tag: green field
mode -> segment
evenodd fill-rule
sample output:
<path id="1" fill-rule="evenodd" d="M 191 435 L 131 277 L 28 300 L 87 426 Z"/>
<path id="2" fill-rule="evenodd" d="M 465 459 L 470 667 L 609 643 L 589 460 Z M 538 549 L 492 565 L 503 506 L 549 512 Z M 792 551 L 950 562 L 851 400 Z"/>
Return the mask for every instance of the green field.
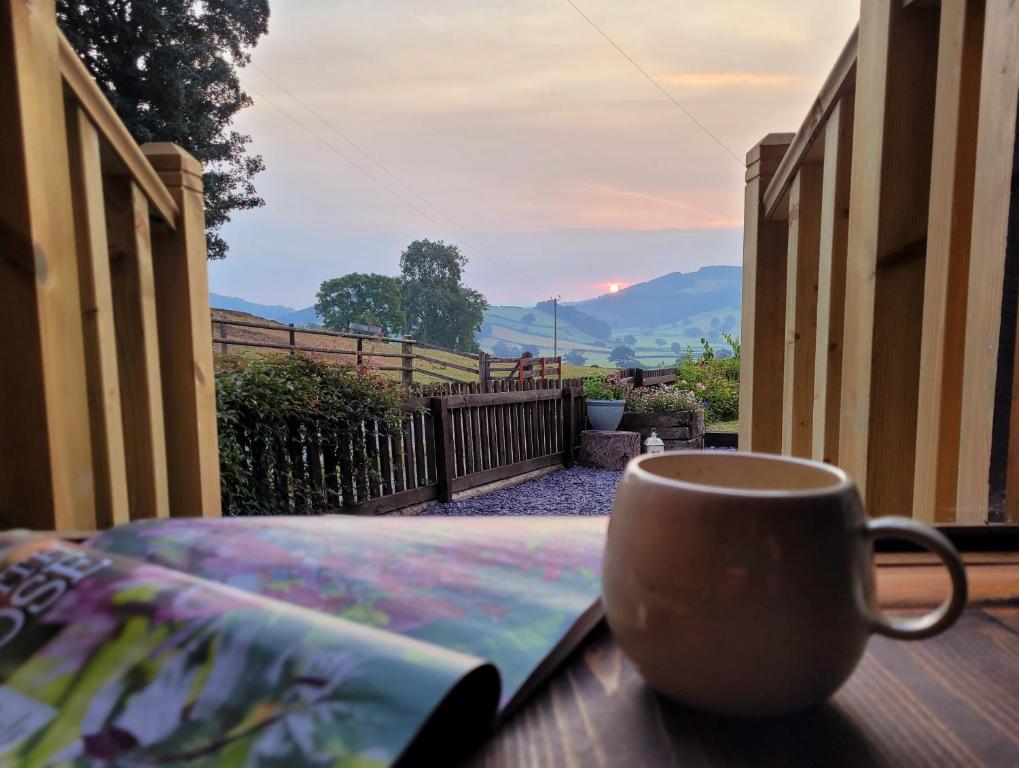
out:
<path id="1" fill-rule="evenodd" d="M 739 334 L 739 307 L 726 307 L 715 311 L 693 315 L 683 321 L 664 324 L 651 328 L 613 327 L 611 339 L 602 340 L 575 328 L 561 318 L 558 330 L 558 353 L 563 354 L 576 349 L 583 353 L 589 366 L 615 367 L 607 360 L 611 350 L 627 336 L 634 336 L 636 343 L 628 345 L 642 362 L 648 365 L 673 365 L 677 357 L 670 347 L 677 342 L 684 350 L 690 346 L 696 354 L 701 348 L 700 338 L 707 336 L 714 347 L 725 347 L 721 333 Z M 500 342 L 518 346 L 535 345 L 543 356 L 553 356 L 553 319 L 551 315 L 531 308 L 495 306 L 486 313 L 482 333 L 477 339 L 482 349 L 492 352 L 496 344 Z M 524 323 L 522 318 L 529 314 L 535 315 L 532 323 Z M 664 345 L 656 344 L 658 339 L 664 340 Z"/>

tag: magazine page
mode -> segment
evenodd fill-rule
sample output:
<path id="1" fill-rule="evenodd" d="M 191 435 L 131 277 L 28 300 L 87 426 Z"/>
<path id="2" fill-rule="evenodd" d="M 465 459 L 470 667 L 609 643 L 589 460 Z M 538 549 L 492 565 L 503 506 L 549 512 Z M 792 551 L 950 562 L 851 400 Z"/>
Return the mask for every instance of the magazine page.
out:
<path id="1" fill-rule="evenodd" d="M 99 534 L 89 546 L 132 556 L 229 585 L 428 642 L 493 662 L 502 676 L 502 709 L 516 704 L 546 669 L 541 663 L 555 651 L 560 659 L 600 617 L 600 567 L 607 517 L 377 517 L 329 516 L 321 517 L 181 518 L 137 522 Z"/>
<path id="2" fill-rule="evenodd" d="M 0 534 L 0 765 L 5 768 L 45 766 L 178 765 L 383 766 L 395 762 L 430 721 L 415 750 L 446 742 L 453 725 L 462 741 L 474 730 L 483 735 L 494 717 L 498 694 L 497 672 L 477 659 L 358 623 L 330 617 L 153 565 L 27 533 Z"/>

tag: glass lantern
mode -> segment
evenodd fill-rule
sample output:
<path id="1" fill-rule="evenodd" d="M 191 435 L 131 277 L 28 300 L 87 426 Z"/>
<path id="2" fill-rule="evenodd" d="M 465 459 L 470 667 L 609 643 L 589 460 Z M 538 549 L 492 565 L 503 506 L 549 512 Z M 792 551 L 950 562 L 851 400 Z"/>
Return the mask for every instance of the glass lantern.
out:
<path id="1" fill-rule="evenodd" d="M 663 440 L 657 436 L 656 431 L 652 430 L 651 434 L 644 443 L 647 454 L 655 454 L 664 453 L 665 449 Z"/>

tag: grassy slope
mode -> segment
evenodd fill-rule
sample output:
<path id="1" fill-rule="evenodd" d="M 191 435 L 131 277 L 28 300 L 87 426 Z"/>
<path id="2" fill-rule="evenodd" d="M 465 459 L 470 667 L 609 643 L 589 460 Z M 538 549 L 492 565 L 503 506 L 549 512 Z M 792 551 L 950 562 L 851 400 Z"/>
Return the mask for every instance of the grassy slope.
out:
<path id="1" fill-rule="evenodd" d="M 229 326 L 226 332 L 231 343 L 228 349 L 232 353 L 255 354 L 287 354 L 285 349 L 280 350 L 243 346 L 243 341 L 270 342 L 285 345 L 289 344 L 289 329 L 280 324 L 245 312 L 215 310 L 214 317 L 272 324 L 278 326 L 280 330 Z M 437 382 L 445 380 L 427 374 L 430 370 L 460 381 L 477 381 L 477 362 L 471 358 L 443 351 L 420 349 L 421 353 L 442 362 L 434 363 L 416 359 L 414 381 Z M 309 353 L 316 357 L 342 363 L 353 364 L 355 359 L 356 340 L 346 338 L 305 333 L 298 329 L 294 332 L 296 345 L 330 350 L 325 353 Z M 379 357 L 378 354 L 397 354 L 401 352 L 401 345 L 397 343 L 383 343 L 363 342 L 362 363 L 371 366 L 396 366 L 400 364 L 399 358 Z M 587 376 L 598 369 L 578 366 L 564 366 L 563 374 L 566 378 Z M 442 363 L 450 363 L 475 369 L 474 373 L 458 370 Z M 400 379 L 400 371 L 384 371 L 385 376 L 395 379 Z M 220 332 L 218 325 L 214 330 L 214 336 L 218 338 Z M 220 352 L 220 344 L 214 344 L 214 351 Z"/>
<path id="2" fill-rule="evenodd" d="M 559 352 L 564 353 L 579 348 L 585 355 L 589 365 L 611 366 L 607 359 L 617 337 L 634 336 L 637 342 L 631 346 L 644 363 L 654 365 L 662 361 L 671 365 L 677 358 L 670 345 L 677 342 L 685 350 L 687 346 L 700 350 L 700 337 L 723 331 L 738 335 L 739 307 L 728 307 L 717 311 L 697 314 L 680 323 L 665 324 L 652 329 L 613 327 L 613 338 L 604 347 L 595 345 L 596 339 L 565 324 L 559 326 Z M 497 342 L 502 341 L 517 345 L 532 344 L 538 346 L 543 355 L 553 355 L 552 316 L 528 308 L 510 307 L 493 307 L 486 315 L 486 323 L 491 326 L 491 334 L 480 336 L 478 340 L 483 349 L 490 351 Z M 525 325 L 520 318 L 529 313 L 534 314 L 535 322 Z M 713 346 L 724 346 L 724 342 L 712 338 Z M 667 343 L 662 348 L 655 343 L 659 337 Z M 719 327 L 712 327 L 712 319 L 717 319 Z M 723 322 L 727 317 L 734 322 L 727 324 Z"/>

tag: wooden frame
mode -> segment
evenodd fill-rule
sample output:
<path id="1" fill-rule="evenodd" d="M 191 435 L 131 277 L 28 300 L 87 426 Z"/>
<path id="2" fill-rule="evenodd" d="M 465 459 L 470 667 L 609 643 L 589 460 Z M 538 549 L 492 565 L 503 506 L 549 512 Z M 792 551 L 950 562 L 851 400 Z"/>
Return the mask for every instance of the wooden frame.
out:
<path id="1" fill-rule="evenodd" d="M 840 464 L 855 478 L 871 514 L 904 514 L 947 525 L 1019 520 L 1019 365 L 1016 328 L 1019 323 L 1019 206 L 1014 155 L 1019 94 L 1019 11 L 1006 0 L 964 0 L 950 4 L 877 0 L 863 4 L 861 20 L 762 194 L 753 156 L 748 156 L 743 325 L 744 373 L 741 391 L 740 448 L 803 455 L 803 383 L 808 377 L 799 356 L 813 357 L 813 399 L 809 456 Z M 809 353 L 811 281 L 802 243 L 805 174 L 812 163 L 822 166 L 822 182 L 809 211 L 820 209 L 820 242 L 817 275 L 817 342 Z M 787 348 L 763 357 L 755 345 L 762 335 L 760 303 L 776 303 L 760 276 L 766 259 L 772 276 L 787 267 Z M 779 266 L 761 233 L 790 220 L 787 264 Z M 775 376 L 767 371 L 785 370 L 779 413 L 761 414 L 760 402 L 774 403 Z M 775 420 L 784 425 L 782 444 L 775 446 Z"/>
<path id="2" fill-rule="evenodd" d="M 0 377 L 0 507 L 3 525 L 61 530 L 94 530 L 138 518 L 176 514 L 219 514 L 219 483 L 200 164 L 179 148 L 161 144 L 142 152 L 58 29 L 53 0 L 32 3 L 6 3 L 0 10 L 0 106 L 6 119 L 0 127 L 0 162 L 6 174 L 0 214 L 7 255 L 0 267 L 0 317 L 12 328 L 10 364 L 17 375 Z"/>
<path id="3" fill-rule="evenodd" d="M 770 221 L 764 214 L 763 195 L 793 139 L 792 134 L 769 134 L 747 154 L 743 271 L 740 412 L 740 445 L 746 450 L 778 452 L 781 448 L 783 389 L 782 379 L 785 330 L 786 264 L 788 228 L 781 222 Z"/>

